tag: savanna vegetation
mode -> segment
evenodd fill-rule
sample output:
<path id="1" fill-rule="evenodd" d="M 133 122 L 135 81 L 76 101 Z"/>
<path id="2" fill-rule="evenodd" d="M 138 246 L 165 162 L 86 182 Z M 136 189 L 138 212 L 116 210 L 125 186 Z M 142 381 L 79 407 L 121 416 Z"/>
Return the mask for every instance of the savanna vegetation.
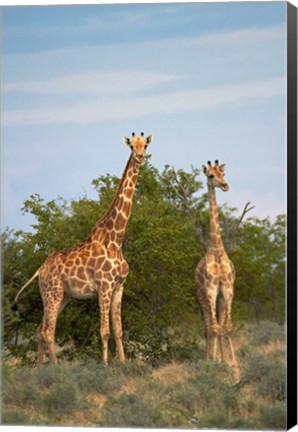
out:
<path id="1" fill-rule="evenodd" d="M 236 269 L 235 295 L 233 313 L 237 352 L 241 366 L 241 380 L 236 384 L 227 366 L 203 362 L 204 333 L 195 294 L 194 269 L 205 250 L 209 227 L 208 197 L 198 169 L 192 168 L 189 173 L 166 166 L 161 173 L 148 160 L 141 168 L 131 216 L 123 245 L 124 255 L 130 266 L 130 272 L 125 284 L 122 315 L 127 364 L 121 366 L 115 359 L 107 369 L 100 366 L 99 308 L 96 299 L 71 301 L 58 320 L 56 339 L 59 349 L 60 367 L 47 365 L 40 371 L 32 367 L 36 361 L 36 328 L 42 319 L 42 305 L 36 280 L 25 291 L 16 305 L 13 300 L 19 289 L 35 272 L 51 252 L 72 246 L 86 238 L 95 223 L 108 208 L 120 178 L 106 174 L 94 180 L 93 185 L 98 194 L 97 201 L 84 197 L 69 202 L 60 197 L 47 203 L 36 193 L 24 202 L 23 211 L 34 215 L 36 221 L 30 232 L 6 229 L 2 234 L 3 290 L 3 358 L 5 366 L 3 380 L 3 424 L 47 424 L 155 427 L 285 428 L 285 339 L 284 335 L 285 305 L 285 215 L 279 215 L 275 220 L 254 218 L 252 210 L 241 218 L 235 208 L 224 205 L 219 209 L 223 240 Z M 110 342 L 111 358 L 115 357 L 115 349 L 112 336 Z"/>
<path id="2" fill-rule="evenodd" d="M 244 328 L 238 329 L 236 337 L 236 352 L 241 365 L 241 380 L 235 381 L 232 371 L 227 364 L 203 361 L 204 342 L 200 340 L 196 346 L 188 349 L 188 360 L 176 360 L 174 354 L 171 360 L 153 368 L 148 362 L 134 359 L 120 365 L 114 358 L 108 368 L 103 366 L 93 359 L 83 361 L 76 359 L 71 362 L 62 359 L 59 366 L 47 365 L 40 369 L 5 364 L 3 376 L 3 400 L 2 423 L 13 425 L 46 425 L 114 427 L 228 429 L 286 430 L 285 350 L 283 326 L 270 322 L 261 322 L 257 324 L 246 324 Z"/>

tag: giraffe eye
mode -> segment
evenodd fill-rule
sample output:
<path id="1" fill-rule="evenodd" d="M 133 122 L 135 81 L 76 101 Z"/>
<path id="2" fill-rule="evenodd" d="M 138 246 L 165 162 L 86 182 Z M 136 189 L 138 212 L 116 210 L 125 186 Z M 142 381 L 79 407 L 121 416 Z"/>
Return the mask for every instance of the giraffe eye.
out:
<path id="1" fill-rule="evenodd" d="M 133 150 L 133 146 L 131 144 L 130 146 L 131 150 Z"/>
<path id="2" fill-rule="evenodd" d="M 148 145 L 147 144 L 143 147 L 146 149 L 147 149 Z"/>
<path id="3" fill-rule="evenodd" d="M 214 178 L 214 176 L 215 175 L 211 174 L 209 176 L 210 179 Z"/>

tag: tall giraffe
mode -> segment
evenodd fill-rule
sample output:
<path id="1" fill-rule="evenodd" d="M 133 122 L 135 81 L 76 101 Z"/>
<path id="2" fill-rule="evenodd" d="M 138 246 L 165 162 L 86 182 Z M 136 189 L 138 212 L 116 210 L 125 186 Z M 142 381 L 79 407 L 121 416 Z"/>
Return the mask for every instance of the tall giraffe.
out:
<path id="1" fill-rule="evenodd" d="M 195 277 L 197 288 L 197 294 L 203 317 L 206 335 L 206 349 L 205 356 L 206 360 L 210 359 L 216 359 L 217 353 L 217 339 L 219 336 L 221 360 L 225 360 L 224 337 L 226 331 L 227 333 L 232 363 L 233 365 L 237 366 L 237 362 L 234 351 L 232 334 L 233 328 L 231 314 L 231 310 L 234 292 L 234 286 L 235 272 L 234 267 L 225 250 L 221 236 L 219 223 L 218 210 L 216 201 L 215 188 L 218 187 L 223 191 L 228 191 L 229 187 L 224 178 L 224 174 L 225 164 L 220 165 L 217 159 L 213 167 L 210 161 L 208 161 L 208 167 L 202 166 L 203 173 L 207 176 L 207 182 L 209 195 L 210 217 L 210 237 L 205 256 L 198 262 L 195 272 Z"/>
<path id="2" fill-rule="evenodd" d="M 87 239 L 75 247 L 50 254 L 33 276 L 21 289 L 14 300 L 17 301 L 20 293 L 39 275 L 39 284 L 44 310 L 43 320 L 37 330 L 38 338 L 38 354 L 37 367 L 42 366 L 44 345 L 47 344 L 51 361 L 56 365 L 57 359 L 55 348 L 55 333 L 57 318 L 72 297 L 82 299 L 93 297 L 98 297 L 100 310 L 100 332 L 103 348 L 103 361 L 106 365 L 108 361 L 108 342 L 110 334 L 110 310 L 119 360 L 124 362 L 125 358 L 122 339 L 121 305 L 123 290 L 123 285 L 129 271 L 129 267 L 122 253 L 122 244 L 127 224 L 130 216 L 134 192 L 137 181 L 140 165 L 144 161 L 148 144 L 153 140 L 150 134 L 146 139 L 142 132 L 139 138 L 133 133 L 131 139 L 124 136 L 124 141 L 131 149 L 131 153 L 116 193 L 108 210 L 96 223 Z"/>

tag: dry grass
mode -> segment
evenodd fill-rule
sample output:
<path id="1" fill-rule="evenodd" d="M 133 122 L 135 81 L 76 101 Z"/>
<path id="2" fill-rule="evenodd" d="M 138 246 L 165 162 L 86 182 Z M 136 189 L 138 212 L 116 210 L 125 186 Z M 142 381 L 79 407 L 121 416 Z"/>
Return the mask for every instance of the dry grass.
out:
<path id="1" fill-rule="evenodd" d="M 6 365 L 3 386 L 3 424 L 85 426 L 164 428 L 191 428 L 258 429 L 284 429 L 285 411 L 285 391 L 283 378 L 285 371 L 285 345 L 279 328 L 270 340 L 268 335 L 272 328 L 266 324 L 259 335 L 257 328 L 250 328 L 246 336 L 245 330 L 236 336 L 235 344 L 242 376 L 236 381 L 231 369 L 228 365 L 200 360 L 184 362 L 172 362 L 156 368 L 137 361 L 129 361 L 124 364 L 113 363 L 108 368 L 104 368 L 93 362 L 83 365 L 76 361 L 71 363 L 63 362 L 58 367 L 46 366 L 41 370 L 18 366 Z M 63 401 L 63 409 L 59 404 Z"/>
<path id="2" fill-rule="evenodd" d="M 273 341 L 266 344 L 258 347 L 257 350 L 260 354 L 267 355 L 273 352 L 277 352 L 279 351 L 282 353 L 286 352 L 285 351 L 285 342 L 283 341 L 277 340 L 279 341 Z"/>
<path id="3" fill-rule="evenodd" d="M 157 369 L 153 370 L 152 374 L 154 378 L 155 378 L 160 381 L 165 385 L 170 385 L 177 382 L 182 382 L 187 380 L 190 376 L 190 372 L 186 369 L 184 364 L 172 363 L 167 365 L 166 365 Z"/>

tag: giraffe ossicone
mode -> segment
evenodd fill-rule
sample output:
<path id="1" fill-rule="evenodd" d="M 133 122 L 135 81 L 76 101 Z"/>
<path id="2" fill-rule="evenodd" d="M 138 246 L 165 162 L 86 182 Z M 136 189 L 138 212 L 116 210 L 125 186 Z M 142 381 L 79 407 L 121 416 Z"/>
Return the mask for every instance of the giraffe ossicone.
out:
<path id="1" fill-rule="evenodd" d="M 225 347 L 225 334 L 227 334 L 232 365 L 238 368 L 238 365 L 235 354 L 232 334 L 233 330 L 231 311 L 234 292 L 235 269 L 225 250 L 220 231 L 218 212 L 215 193 L 215 187 L 219 188 L 223 191 L 228 191 L 229 187 L 224 178 L 225 170 L 225 164 L 220 165 L 217 159 L 213 166 L 209 160 L 206 167 L 204 164 L 201 169 L 206 176 L 209 196 L 210 216 L 210 236 L 206 252 L 204 256 L 197 265 L 195 272 L 195 277 L 197 289 L 197 295 L 203 318 L 205 329 L 206 343 L 205 360 L 217 359 L 217 341 L 219 337 L 221 360 L 226 360 Z"/>
<path id="2" fill-rule="evenodd" d="M 21 289 L 14 300 L 17 301 L 22 291 L 38 276 L 40 291 L 43 303 L 44 313 L 43 319 L 37 330 L 38 338 L 38 356 L 37 365 L 42 366 L 44 355 L 44 346 L 47 345 L 51 362 L 57 364 L 55 345 L 55 334 L 57 318 L 72 297 L 80 299 L 86 299 L 92 297 L 98 297 L 100 312 L 100 332 L 103 350 L 103 361 L 106 365 L 108 361 L 108 342 L 110 334 L 110 312 L 119 360 L 124 361 L 125 357 L 122 339 L 121 305 L 124 283 L 129 271 L 129 267 L 122 253 L 122 244 L 127 224 L 130 216 L 134 192 L 137 181 L 140 166 L 145 158 L 147 147 L 153 139 L 151 134 L 146 139 L 143 133 L 138 137 L 133 133 L 131 138 L 124 137 L 124 142 L 131 147 L 131 153 L 115 195 L 107 212 L 96 223 L 87 239 L 74 247 L 53 253 L 49 256 L 28 282 Z"/>

